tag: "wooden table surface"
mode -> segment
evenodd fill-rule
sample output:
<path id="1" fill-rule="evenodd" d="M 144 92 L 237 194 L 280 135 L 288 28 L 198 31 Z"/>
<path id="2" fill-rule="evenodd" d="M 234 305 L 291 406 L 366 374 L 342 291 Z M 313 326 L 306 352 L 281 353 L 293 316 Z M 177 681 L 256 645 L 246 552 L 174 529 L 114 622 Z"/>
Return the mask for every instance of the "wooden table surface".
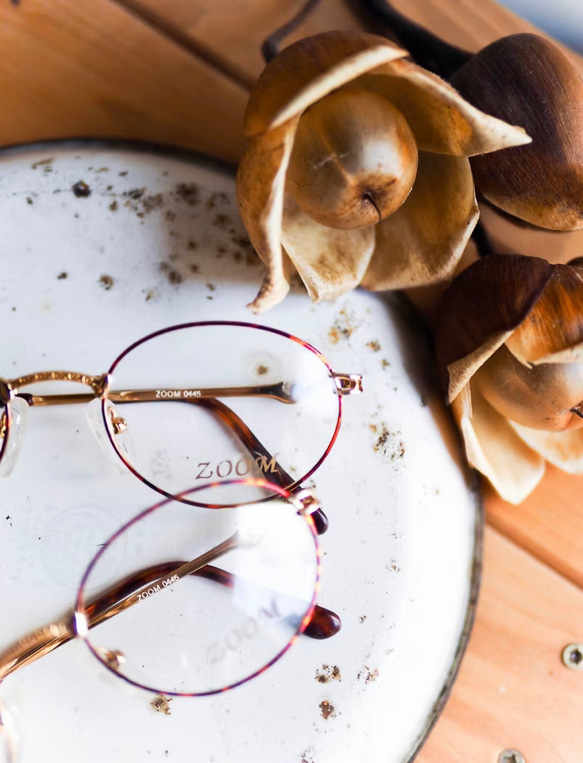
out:
<path id="1" fill-rule="evenodd" d="M 59 137 L 122 137 L 174 144 L 235 161 L 243 150 L 242 116 L 251 83 L 263 66 L 258 47 L 265 36 L 299 9 L 302 0 L 7 0 L 0 5 L 0 90 L 3 102 L 0 130 L 0 145 Z M 485 565 L 476 625 L 454 691 L 438 724 L 417 759 L 419 763 L 494 763 L 503 749 L 520 750 L 528 763 L 580 763 L 583 759 L 583 734 L 578 730 L 583 711 L 583 673 L 564 668 L 560 652 L 567 643 L 583 641 L 583 523 L 582 480 L 550 468 L 541 485 L 521 507 L 512 507 L 499 499 L 485 486 L 487 517 Z M 471 50 L 505 34 L 533 28 L 489 0 L 399 0 L 396 5 L 446 38 Z M 526 233 L 488 212 L 484 218 L 506 250 L 535 253 L 563 262 L 583 250 L 583 234 Z M 325 0 L 295 37 L 329 29 L 358 26 L 358 22 L 342 0 Z M 576 65 L 583 71 L 582 60 L 571 54 Z"/>

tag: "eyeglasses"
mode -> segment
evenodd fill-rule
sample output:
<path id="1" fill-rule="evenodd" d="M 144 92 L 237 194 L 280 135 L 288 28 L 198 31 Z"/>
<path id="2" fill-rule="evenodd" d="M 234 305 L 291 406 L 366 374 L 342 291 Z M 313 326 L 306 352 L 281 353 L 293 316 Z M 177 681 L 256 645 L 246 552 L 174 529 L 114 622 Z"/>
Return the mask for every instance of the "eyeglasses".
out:
<path id="1" fill-rule="evenodd" d="M 316 604 L 320 573 L 320 554 L 313 514 L 320 506 L 310 490 L 293 493 L 260 479 L 249 479 L 199 486 L 178 500 L 166 500 L 144 511 L 122 526 L 98 551 L 82 577 L 73 612 L 55 622 L 34 631 L 0 653 L 0 680 L 76 637 L 84 639 L 93 655 L 110 671 L 131 684 L 153 692 L 178 696 L 206 696 L 234 688 L 259 675 L 283 656 L 302 633 L 315 638 L 329 638 L 341 628 L 338 616 Z M 215 498 L 231 500 L 231 495 L 258 497 L 239 505 L 217 506 Z"/>
<path id="2" fill-rule="evenodd" d="M 296 337 L 276 329 L 247 323 L 222 321 L 184 324 L 163 329 L 135 342 L 114 361 L 108 372 L 99 376 L 63 371 L 44 371 L 12 379 L 0 379 L 0 476 L 9 474 L 14 464 L 29 407 L 88 403 L 88 420 L 94 434 L 107 451 L 116 453 L 122 464 L 150 487 L 168 497 L 180 495 L 183 502 L 195 502 L 187 491 L 193 486 L 247 477 L 262 477 L 292 491 L 318 468 L 330 451 L 340 428 L 343 396 L 362 391 L 361 375 L 336 373 L 316 348 Z M 71 382 L 88 386 L 92 391 L 80 394 L 44 394 L 44 389 L 31 393 L 23 389 L 49 382 Z"/>

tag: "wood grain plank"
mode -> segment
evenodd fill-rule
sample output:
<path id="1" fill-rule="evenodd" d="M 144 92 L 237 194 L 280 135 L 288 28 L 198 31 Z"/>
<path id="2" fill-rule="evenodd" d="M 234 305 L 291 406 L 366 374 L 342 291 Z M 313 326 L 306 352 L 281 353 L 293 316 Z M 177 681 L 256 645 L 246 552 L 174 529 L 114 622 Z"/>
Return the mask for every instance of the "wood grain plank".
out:
<path id="1" fill-rule="evenodd" d="M 436 728 L 417 759 L 417 763 L 494 763 L 502 749 L 514 748 L 522 752 L 528 763 L 574 763 L 583 759 L 583 736 L 578 731 L 583 710 L 583 673 L 567 669 L 560 660 L 563 646 L 583 639 L 583 592 L 490 528 L 486 533 L 485 568 L 477 619 L 472 638 L 452 695 Z"/>
<path id="2" fill-rule="evenodd" d="M 582 550 L 583 528 L 583 477 L 568 475 L 549 465 L 545 477 L 535 491 L 519 506 L 510 505 L 497 496 L 491 488 L 485 486 L 487 517 L 492 526 L 583 589 L 583 557 Z"/>
<path id="3" fill-rule="evenodd" d="M 77 1 L 73 0 L 29 0 L 20 4 L 3 3 L 0 7 L 0 38 L 3 54 L 0 60 L 0 89 L 5 106 L 0 124 L 0 145 L 62 137 L 120 137 L 169 143 L 202 151 L 229 159 L 237 158 L 243 146 L 242 115 L 246 99 L 245 91 L 108 0 Z"/>
<path id="4" fill-rule="evenodd" d="M 303 5 L 306 0 L 215 0 L 211 3 L 206 0 L 130 0 L 133 7 L 141 7 L 189 35 L 196 44 L 234 65 L 241 74 L 251 79 L 257 76 L 264 66 L 260 53 L 260 46 L 265 37 L 291 18 Z M 394 6 L 413 20 L 430 28 L 437 34 L 454 44 L 469 50 L 477 50 L 503 35 L 527 31 L 542 33 L 537 28 L 491 0 L 477 3 L 473 0 L 394 0 Z M 331 29 L 362 27 L 357 8 L 358 0 L 323 0 L 320 6 L 298 30 L 286 40 L 286 45 L 304 36 Z M 583 59 L 565 47 L 561 47 L 583 72 Z"/>
<path id="5" fill-rule="evenodd" d="M 187 33 L 201 48 L 228 61 L 243 76 L 253 82 L 265 66 L 261 53 L 261 44 L 268 35 L 295 15 L 304 6 L 305 0 L 215 0 L 211 3 L 206 0 L 131 0 L 134 7 L 141 7 L 171 23 L 174 27 Z M 356 28 L 360 25 L 356 16 L 344 0 L 323 0 L 320 6 L 309 18 L 303 26 L 286 40 L 286 45 L 304 36 L 331 29 L 346 28 Z"/>

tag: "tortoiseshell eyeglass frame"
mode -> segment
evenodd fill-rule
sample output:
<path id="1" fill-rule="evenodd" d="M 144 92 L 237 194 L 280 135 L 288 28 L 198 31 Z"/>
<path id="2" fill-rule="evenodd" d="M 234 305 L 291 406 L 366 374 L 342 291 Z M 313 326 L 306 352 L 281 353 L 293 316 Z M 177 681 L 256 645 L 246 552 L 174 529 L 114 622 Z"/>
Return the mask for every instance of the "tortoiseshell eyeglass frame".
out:
<path id="1" fill-rule="evenodd" d="M 309 343 L 287 332 L 270 327 L 240 321 L 205 321 L 174 325 L 149 334 L 133 343 L 119 355 L 105 374 L 95 376 L 83 373 L 66 371 L 44 371 L 9 379 L 0 379 L 0 405 L 4 409 L 0 418 L 0 463 L 10 439 L 11 419 L 9 401 L 15 398 L 23 400 L 31 407 L 88 403 L 97 398 L 102 401 L 101 412 L 105 431 L 114 451 L 128 470 L 149 487 L 168 498 L 175 496 L 142 475 L 127 459 L 116 445 L 112 431 L 116 434 L 116 427 L 123 426 L 123 419 L 112 418 L 109 426 L 106 403 L 177 402 L 203 407 L 212 413 L 236 435 L 248 452 L 265 458 L 276 466 L 269 480 L 292 492 L 301 488 L 303 482 L 315 472 L 327 457 L 339 433 L 342 416 L 342 397 L 362 392 L 362 375 L 335 372 L 322 353 Z M 319 359 L 327 369 L 338 402 L 337 419 L 325 450 L 308 471 L 296 478 L 287 473 L 241 418 L 219 398 L 252 397 L 263 397 L 275 399 L 285 404 L 293 404 L 286 381 L 263 385 L 198 389 L 196 397 L 181 396 L 158 398 L 155 389 L 129 390 L 116 390 L 111 387 L 114 372 L 119 363 L 130 353 L 142 344 L 172 332 L 209 326 L 246 328 L 281 336 L 299 345 Z M 92 389 L 89 393 L 40 395 L 24 392 L 23 388 L 41 382 L 51 381 L 70 382 L 84 385 Z M 322 512 L 314 518 L 321 533 L 327 528 L 326 516 Z M 183 502 L 205 506 L 183 497 Z"/>
<path id="2" fill-rule="evenodd" d="M 214 483 L 196 488 L 192 492 L 233 485 L 242 485 L 262 488 L 287 501 L 305 521 L 313 537 L 316 557 L 316 575 L 313 594 L 307 605 L 305 614 L 286 644 L 262 668 L 253 670 L 249 675 L 222 688 L 199 692 L 174 692 L 142 684 L 124 675 L 120 670 L 120 654 L 97 648 L 88 640 L 89 630 L 139 602 L 141 592 L 173 575 L 179 578 L 195 575 L 229 588 L 233 587 L 237 577 L 211 563 L 238 545 L 236 534 L 194 559 L 166 562 L 145 568 L 123 579 L 90 601 L 86 601 L 84 588 L 95 566 L 111 545 L 126 531 L 143 519 L 171 503 L 171 499 L 167 499 L 140 513 L 124 525 L 102 546 L 88 566 L 81 581 L 73 612 L 59 620 L 37 629 L 0 651 L 0 683 L 8 676 L 77 637 L 83 638 L 94 655 L 106 668 L 128 683 L 148 691 L 176 696 L 205 696 L 221 693 L 241 685 L 263 673 L 286 653 L 302 634 L 314 639 L 327 639 L 337 634 L 341 626 L 339 617 L 316 603 L 321 569 L 321 555 L 313 515 L 320 507 L 316 496 L 309 490 L 290 492 L 279 486 L 261 479 L 247 479 Z M 221 510 L 226 506 L 205 503 L 210 509 Z"/>

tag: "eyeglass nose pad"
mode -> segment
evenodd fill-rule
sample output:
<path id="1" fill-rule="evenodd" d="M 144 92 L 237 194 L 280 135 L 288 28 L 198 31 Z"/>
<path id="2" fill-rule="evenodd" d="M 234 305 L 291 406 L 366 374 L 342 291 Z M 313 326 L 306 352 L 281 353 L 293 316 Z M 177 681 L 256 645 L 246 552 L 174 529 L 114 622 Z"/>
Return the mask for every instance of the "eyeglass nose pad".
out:
<path id="1" fill-rule="evenodd" d="M 4 426 L 2 428 L 8 438 L 2 458 L 0 462 L 0 477 L 6 477 L 11 474 L 15 465 L 20 448 L 27 422 L 29 406 L 25 399 L 17 396 L 8 401 L 7 405 L 8 421 L 8 426 Z M 4 425 L 4 419 L 1 423 Z"/>
<path id="2" fill-rule="evenodd" d="M 135 460 L 135 453 L 127 420 L 119 412 L 111 401 L 106 400 L 106 419 L 109 430 L 112 437 L 118 450 L 125 460 L 133 464 Z"/>
<path id="3" fill-rule="evenodd" d="M 96 398 L 89 403 L 86 409 L 86 418 L 90 428 L 101 448 L 120 474 L 128 473 L 114 451 L 103 425 L 102 408 L 102 399 Z M 110 434 L 124 457 L 131 461 L 131 444 L 128 433 L 121 442 L 118 438 L 118 430 L 122 430 L 126 420 L 117 415 L 115 407 L 110 401 L 105 400 L 105 416 Z M 112 420 L 119 420 L 113 424 Z"/>

